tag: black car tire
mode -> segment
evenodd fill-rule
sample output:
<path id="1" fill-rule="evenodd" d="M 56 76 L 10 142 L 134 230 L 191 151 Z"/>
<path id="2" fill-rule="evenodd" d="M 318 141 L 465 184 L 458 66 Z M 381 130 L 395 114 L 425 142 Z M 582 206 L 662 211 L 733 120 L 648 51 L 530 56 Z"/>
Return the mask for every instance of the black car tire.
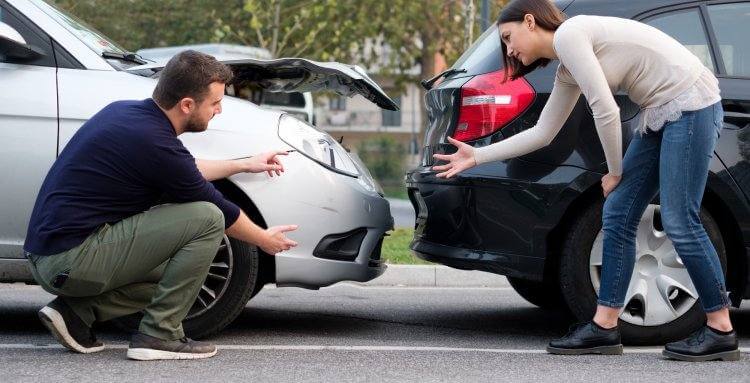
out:
<path id="1" fill-rule="evenodd" d="M 533 281 L 509 277 L 508 280 L 512 288 L 523 298 L 530 303 L 544 309 L 554 310 L 558 310 L 567 308 L 566 303 L 562 295 L 559 282 L 556 280 L 552 282 L 546 281 Z"/>
<path id="2" fill-rule="evenodd" d="M 189 317 L 182 323 L 187 336 L 198 339 L 204 338 L 220 331 L 237 318 L 249 300 L 259 288 L 256 283 L 259 275 L 259 253 L 257 247 L 236 239 L 228 238 L 231 245 L 234 267 L 227 289 L 224 294 L 211 309 L 200 315 L 192 318 Z"/>
<path id="3" fill-rule="evenodd" d="M 263 284 L 259 282 L 259 255 L 258 248 L 245 242 L 231 238 L 228 238 L 232 251 L 233 268 L 229 280 L 229 284 L 221 297 L 206 311 L 197 316 L 187 318 L 183 322 L 183 326 L 186 336 L 196 339 L 204 338 L 219 332 L 237 318 L 251 297 L 257 294 L 262 289 Z M 111 322 L 117 327 L 131 333 L 137 331 L 143 313 L 138 313 L 115 319 Z"/>
<path id="4" fill-rule="evenodd" d="M 597 295 L 592 283 L 589 269 L 591 252 L 596 237 L 601 227 L 603 201 L 598 201 L 587 208 L 575 219 L 569 228 L 564 244 L 560 264 L 560 279 L 561 291 L 571 313 L 580 321 L 591 321 L 597 305 Z M 624 343 L 636 345 L 659 345 L 685 337 L 705 323 L 705 315 L 698 300 L 692 307 L 680 317 L 666 324 L 655 326 L 639 326 L 619 320 L 619 325 Z M 723 269 L 726 274 L 726 252 L 720 231 L 714 219 L 702 207 L 701 218 L 703 225 L 719 256 Z"/>

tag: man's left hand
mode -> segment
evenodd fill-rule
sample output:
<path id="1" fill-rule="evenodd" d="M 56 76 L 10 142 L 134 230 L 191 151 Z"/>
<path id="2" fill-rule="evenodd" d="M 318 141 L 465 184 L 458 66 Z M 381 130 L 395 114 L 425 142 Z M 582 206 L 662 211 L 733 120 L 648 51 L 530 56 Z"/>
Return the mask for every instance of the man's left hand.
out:
<path id="1" fill-rule="evenodd" d="M 256 173 L 267 172 L 270 177 L 273 177 L 274 173 L 280 176 L 283 171 L 284 173 L 284 168 L 279 159 L 278 156 L 288 155 L 288 152 L 283 150 L 273 151 L 259 154 L 245 159 L 237 160 L 241 162 L 241 167 L 243 172 Z"/>

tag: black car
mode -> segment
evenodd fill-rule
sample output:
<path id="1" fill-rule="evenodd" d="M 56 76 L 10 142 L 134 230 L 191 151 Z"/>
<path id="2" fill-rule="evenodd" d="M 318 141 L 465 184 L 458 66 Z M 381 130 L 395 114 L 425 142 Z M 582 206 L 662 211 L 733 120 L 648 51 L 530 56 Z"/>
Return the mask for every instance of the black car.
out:
<path id="1" fill-rule="evenodd" d="M 590 109 L 582 96 L 560 133 L 548 147 L 518 158 L 479 165 L 448 180 L 435 177 L 433 154 L 456 152 L 446 139 L 448 135 L 477 147 L 488 145 L 534 126 L 552 90 L 557 62 L 514 81 L 504 83 L 498 29 L 493 26 L 488 29 L 425 96 L 429 124 L 425 133 L 424 151 L 420 166 L 406 174 L 408 193 L 417 214 L 412 250 L 422 259 L 461 269 L 481 270 L 506 275 L 514 289 L 530 302 L 542 307 L 568 310 L 579 320 L 589 320 L 594 312 L 601 268 L 601 215 L 603 199 L 600 181 L 607 168 Z M 667 32 L 698 56 L 719 77 L 726 120 L 711 165 L 701 213 L 702 221 L 724 264 L 732 301 L 737 307 L 742 299 L 750 297 L 750 93 L 750 1 L 620 0 L 616 1 L 570 0 L 555 2 L 570 17 L 581 14 L 615 16 L 641 21 Z M 623 336 L 630 344 L 661 343 L 685 336 L 706 321 L 691 280 L 660 224 L 658 198 L 645 212 L 638 230 L 638 257 L 621 319 Z M 621 113 L 624 147 L 630 140 L 639 107 L 622 94 L 615 95 Z"/>

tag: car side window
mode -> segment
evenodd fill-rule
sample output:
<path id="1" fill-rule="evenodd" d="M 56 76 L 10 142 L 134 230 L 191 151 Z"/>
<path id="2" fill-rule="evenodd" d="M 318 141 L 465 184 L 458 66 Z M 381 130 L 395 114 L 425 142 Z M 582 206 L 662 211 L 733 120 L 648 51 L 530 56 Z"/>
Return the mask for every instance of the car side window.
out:
<path id="1" fill-rule="evenodd" d="M 656 28 L 669 35 L 678 41 L 699 58 L 704 65 L 716 73 L 716 69 L 711 56 L 711 51 L 700 14 L 698 8 L 692 8 L 687 10 L 682 10 L 664 14 L 660 14 L 644 20 L 643 22 Z"/>
<path id="2" fill-rule="evenodd" d="M 25 65 L 55 67 L 55 61 L 51 39 L 43 32 L 31 24 L 28 20 L 22 19 L 23 16 L 19 15 L 16 11 L 10 8 L 4 3 L 0 2 L 0 21 L 15 29 L 23 38 L 27 44 L 35 46 L 43 51 L 45 55 L 32 61 L 26 61 L 22 63 Z M 0 62 L 15 63 L 13 61 L 4 57 L 0 56 Z"/>
<path id="3" fill-rule="evenodd" d="M 708 12 L 718 44 L 724 66 L 725 74 L 729 76 L 746 77 L 750 77 L 750 23 L 750 3 L 741 3 L 721 4 L 708 6 Z"/>

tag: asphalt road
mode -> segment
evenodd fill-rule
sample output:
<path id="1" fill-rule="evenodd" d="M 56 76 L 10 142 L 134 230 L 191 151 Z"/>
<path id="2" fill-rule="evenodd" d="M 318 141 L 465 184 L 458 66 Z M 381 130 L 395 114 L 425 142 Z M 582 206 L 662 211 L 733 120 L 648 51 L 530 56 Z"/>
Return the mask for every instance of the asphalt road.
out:
<path id="1" fill-rule="evenodd" d="M 524 301 L 508 288 L 382 288 L 341 285 L 314 291 L 291 288 L 267 288 L 254 298 L 235 323 L 211 340 L 220 346 L 220 353 L 212 359 L 193 361 L 134 362 L 126 359 L 127 336 L 109 327 L 102 328 L 100 335 L 108 347 L 104 352 L 91 355 L 79 355 L 60 348 L 37 320 L 35 312 L 51 298 L 37 287 L 8 287 L 0 288 L 0 382 L 51 381 L 101 382 L 112 381 L 198 381 L 202 382 L 261 381 L 379 381 L 465 381 L 469 382 L 500 381 L 545 381 L 552 382 L 585 381 L 630 382 L 638 381 L 711 382 L 750 382 L 750 308 L 733 310 L 733 320 L 742 339 L 743 358 L 739 363 L 716 362 L 693 364 L 666 360 L 661 357 L 659 348 L 626 348 L 626 355 L 613 357 L 591 356 L 569 357 L 547 355 L 543 350 L 548 340 L 565 332 L 569 323 L 569 318 L 536 308 Z"/>

